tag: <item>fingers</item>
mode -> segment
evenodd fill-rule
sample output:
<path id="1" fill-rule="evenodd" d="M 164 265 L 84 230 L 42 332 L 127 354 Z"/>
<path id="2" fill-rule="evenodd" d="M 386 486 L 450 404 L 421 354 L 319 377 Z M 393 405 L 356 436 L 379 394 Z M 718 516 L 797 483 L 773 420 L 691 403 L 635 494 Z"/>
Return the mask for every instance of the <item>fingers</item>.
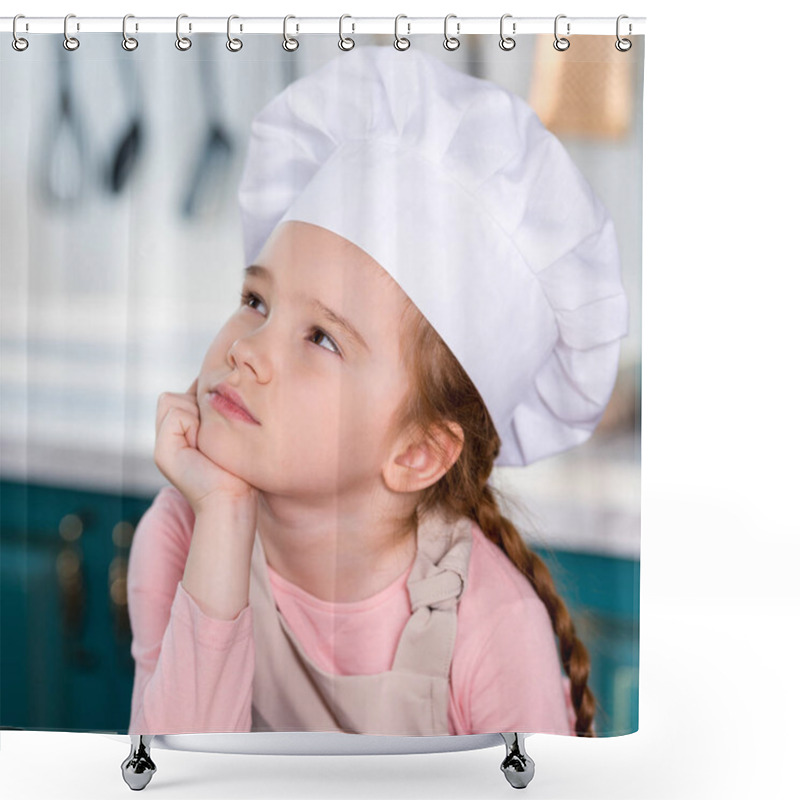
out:
<path id="1" fill-rule="evenodd" d="M 176 457 L 179 452 L 187 448 L 196 450 L 199 427 L 199 412 L 196 405 L 192 408 L 160 402 L 159 409 L 160 421 L 156 433 L 155 454 L 156 465 L 169 477 Z"/>
<path id="2" fill-rule="evenodd" d="M 157 405 L 156 422 L 156 433 L 157 435 L 168 413 L 173 409 L 179 410 L 188 413 L 191 417 L 199 418 L 199 407 L 195 395 L 167 392 L 159 394 Z"/>
<path id="3" fill-rule="evenodd" d="M 199 425 L 199 414 L 193 414 L 187 418 L 183 417 L 180 422 L 182 432 L 189 446 L 195 450 L 197 447 L 197 437 Z"/>

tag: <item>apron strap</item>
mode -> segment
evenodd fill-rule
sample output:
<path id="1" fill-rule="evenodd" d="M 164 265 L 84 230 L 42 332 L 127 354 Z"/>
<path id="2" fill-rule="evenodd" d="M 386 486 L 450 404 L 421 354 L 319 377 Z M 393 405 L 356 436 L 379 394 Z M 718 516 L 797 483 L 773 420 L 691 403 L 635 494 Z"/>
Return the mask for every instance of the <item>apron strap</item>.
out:
<path id="1" fill-rule="evenodd" d="M 463 590 L 464 581 L 461 575 L 456 571 L 444 571 L 412 584 L 409 580 L 408 585 L 412 613 L 422 606 L 434 607 L 440 609 L 446 609 L 455 605 Z"/>
<path id="2" fill-rule="evenodd" d="M 466 586 L 472 539 L 472 521 L 465 517 L 450 523 L 440 514 L 433 512 L 419 522 L 417 534 L 417 556 L 407 582 L 412 614 L 400 638 L 392 669 L 396 671 L 418 673 L 448 679 L 457 629 L 457 604 Z"/>

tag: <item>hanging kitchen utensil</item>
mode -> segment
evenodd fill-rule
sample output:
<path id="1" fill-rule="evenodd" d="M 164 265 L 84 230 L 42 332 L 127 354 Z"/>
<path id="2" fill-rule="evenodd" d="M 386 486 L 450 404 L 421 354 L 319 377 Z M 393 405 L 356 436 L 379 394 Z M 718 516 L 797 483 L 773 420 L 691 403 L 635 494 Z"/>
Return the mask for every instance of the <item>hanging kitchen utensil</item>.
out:
<path id="1" fill-rule="evenodd" d="M 198 57 L 201 91 L 206 112 L 207 130 L 205 141 L 195 165 L 181 208 L 183 218 L 202 217 L 209 218 L 215 216 L 221 207 L 222 191 L 232 163 L 233 144 L 220 119 L 221 95 L 216 84 L 213 67 L 214 62 L 209 58 Z"/>
<path id="2" fill-rule="evenodd" d="M 76 106 L 72 82 L 70 59 L 75 59 L 75 55 L 60 46 L 57 67 L 59 87 L 59 107 L 50 131 L 50 137 L 44 148 L 43 165 L 43 197 L 45 204 L 61 211 L 72 211 L 83 199 L 86 189 L 86 166 L 87 142 Z"/>
<path id="3" fill-rule="evenodd" d="M 143 143 L 143 105 L 139 78 L 136 73 L 135 64 L 131 56 L 120 61 L 120 69 L 125 95 L 133 98 L 131 108 L 130 119 L 123 135 L 113 149 L 110 163 L 105 176 L 106 185 L 111 193 L 120 193 L 128 181 L 140 159 Z"/>

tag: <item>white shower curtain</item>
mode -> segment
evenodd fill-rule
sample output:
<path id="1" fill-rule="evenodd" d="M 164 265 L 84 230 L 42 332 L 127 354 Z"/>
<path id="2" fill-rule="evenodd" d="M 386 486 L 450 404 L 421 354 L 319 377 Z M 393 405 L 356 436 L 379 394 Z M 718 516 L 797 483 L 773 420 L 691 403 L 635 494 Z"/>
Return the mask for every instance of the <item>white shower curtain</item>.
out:
<path id="1" fill-rule="evenodd" d="M 75 33 L 81 45 L 70 52 L 62 34 L 30 35 L 27 50 L 2 46 L 0 82 L 1 477 L 0 729 L 150 733 L 323 730 L 390 735 L 469 734 L 517 730 L 614 737 L 638 729 L 639 508 L 641 332 L 641 181 L 644 36 L 622 52 L 614 35 L 570 35 L 568 50 L 556 49 L 552 34 L 518 36 L 512 50 L 501 49 L 498 35 L 471 35 L 449 52 L 439 36 L 412 36 L 405 51 L 387 34 L 355 34 L 352 52 L 341 50 L 337 33 L 301 36 L 297 50 L 285 50 L 281 34 L 241 35 L 243 47 L 231 50 L 225 33 L 189 34 L 191 46 L 182 51 L 171 34 L 139 35 L 139 47 L 127 52 L 118 33 Z M 396 469 L 378 435 L 393 429 L 390 400 L 407 387 L 392 370 L 411 358 L 400 311 L 406 298 L 442 340 L 487 408 L 501 445 L 490 477 L 464 461 L 462 483 L 444 481 L 468 450 L 463 443 L 438 463 L 435 449 L 412 450 Z M 352 140 L 385 143 L 391 129 L 403 148 L 419 147 L 464 195 L 435 194 L 422 163 L 419 195 L 410 191 L 414 165 L 359 151 L 334 172 L 329 160 Z M 524 381 L 552 349 L 570 387 L 545 382 L 527 428 L 503 403 L 532 404 Z M 289 302 L 313 290 L 357 331 L 321 314 L 295 362 L 292 334 L 307 323 Z M 412 512 L 411 496 L 447 499 L 461 486 L 479 486 L 481 502 L 459 498 L 460 520 Z M 472 108 L 428 82 L 442 75 L 467 96 L 483 80 L 486 93 Z M 600 389 L 579 383 L 602 347 Z M 484 246 L 497 256 L 491 268 L 464 278 Z M 548 340 L 537 313 L 551 307 L 575 325 L 548 323 Z M 239 412 L 220 398 L 225 389 L 238 393 Z M 550 446 L 542 419 L 560 420 Z M 462 425 L 457 429 L 466 443 L 482 435 Z"/>

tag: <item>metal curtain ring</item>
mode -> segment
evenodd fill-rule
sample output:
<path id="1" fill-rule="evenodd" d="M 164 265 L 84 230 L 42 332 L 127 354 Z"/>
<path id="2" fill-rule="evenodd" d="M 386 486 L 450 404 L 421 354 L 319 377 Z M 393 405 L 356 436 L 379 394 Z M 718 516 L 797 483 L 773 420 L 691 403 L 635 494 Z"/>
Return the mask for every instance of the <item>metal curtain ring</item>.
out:
<path id="1" fill-rule="evenodd" d="M 509 51 L 515 47 L 516 43 L 514 38 L 505 35 L 503 30 L 504 26 L 504 22 L 507 18 L 511 18 L 512 14 L 504 14 L 500 20 L 500 39 L 499 46 L 502 50 Z M 512 23 L 512 33 L 515 33 L 515 23 Z"/>
<path id="2" fill-rule="evenodd" d="M 131 14 L 126 14 L 123 19 L 122 28 L 122 34 L 123 38 L 121 44 L 122 48 L 129 52 L 135 50 L 138 46 L 138 39 L 127 36 L 126 28 L 127 20 L 135 16 Z M 136 27 L 138 31 L 138 23 Z"/>
<path id="3" fill-rule="evenodd" d="M 12 42 L 12 46 L 16 51 L 21 52 L 27 49 L 29 43 L 27 39 L 18 36 L 16 28 L 18 19 L 25 18 L 24 15 L 18 14 L 13 18 L 12 31 L 13 37 Z"/>
<path id="4" fill-rule="evenodd" d="M 192 45 L 192 41 L 187 37 L 182 37 L 180 33 L 180 20 L 189 16 L 186 14 L 179 14 L 176 20 L 176 40 L 175 44 L 177 49 L 184 51 L 188 50 Z M 189 27 L 191 33 L 191 24 L 190 22 Z"/>
<path id="5" fill-rule="evenodd" d="M 355 45 L 354 39 L 343 36 L 343 22 L 345 18 L 353 19 L 349 14 L 343 14 L 339 20 L 339 40 L 338 45 L 341 50 L 346 51 L 352 50 Z M 354 33 L 355 27 L 353 22 L 351 25 L 352 31 Z"/>
<path id="6" fill-rule="evenodd" d="M 620 39 L 620 21 L 623 19 L 628 19 L 628 15 L 621 15 L 617 18 L 616 25 L 616 39 L 615 46 L 618 51 L 622 52 L 626 52 L 632 48 L 632 42 L 628 39 Z M 632 27 L 630 23 L 628 23 L 628 34 L 632 34 Z"/>
<path id="7" fill-rule="evenodd" d="M 69 36 L 67 30 L 68 22 L 69 18 L 75 18 L 76 14 L 66 14 L 64 21 L 64 40 L 63 44 L 64 48 L 70 51 L 74 51 L 79 47 L 80 43 L 77 38 Z M 79 24 L 78 29 L 79 31 Z"/>
<path id="8" fill-rule="evenodd" d="M 283 32 L 284 40 L 282 44 L 283 48 L 287 51 L 294 51 L 298 49 L 299 45 L 299 41 L 295 38 L 288 36 L 287 29 L 287 23 L 289 19 L 297 19 L 292 15 L 288 15 L 284 17 Z M 296 24 L 296 31 L 299 31 L 299 26 Z"/>
<path id="9" fill-rule="evenodd" d="M 445 17 L 444 24 L 444 39 L 443 44 L 444 48 L 450 51 L 456 50 L 460 45 L 460 41 L 456 36 L 452 37 L 448 35 L 448 21 L 452 18 L 456 18 L 456 14 L 449 14 Z M 456 34 L 460 34 L 460 23 L 458 21 L 456 27 Z"/>
<path id="10" fill-rule="evenodd" d="M 569 40 L 558 35 L 558 20 L 567 17 L 563 13 L 556 16 L 554 24 L 554 40 L 553 45 L 555 49 L 562 52 L 568 49 L 570 45 Z M 570 23 L 567 21 L 567 35 L 570 35 Z"/>
<path id="11" fill-rule="evenodd" d="M 398 30 L 398 23 L 401 18 L 407 19 L 407 15 L 397 15 L 395 19 L 394 33 L 395 37 L 394 46 L 398 51 L 406 51 L 410 46 L 410 39 L 403 37 L 399 37 Z M 410 33 L 410 23 L 407 23 L 407 33 Z"/>
<path id="12" fill-rule="evenodd" d="M 243 44 L 241 40 L 237 38 L 232 38 L 231 33 L 231 20 L 240 18 L 237 15 L 232 15 L 228 17 L 227 26 L 227 37 L 226 48 L 231 52 L 237 52 L 241 50 L 243 46 Z"/>

